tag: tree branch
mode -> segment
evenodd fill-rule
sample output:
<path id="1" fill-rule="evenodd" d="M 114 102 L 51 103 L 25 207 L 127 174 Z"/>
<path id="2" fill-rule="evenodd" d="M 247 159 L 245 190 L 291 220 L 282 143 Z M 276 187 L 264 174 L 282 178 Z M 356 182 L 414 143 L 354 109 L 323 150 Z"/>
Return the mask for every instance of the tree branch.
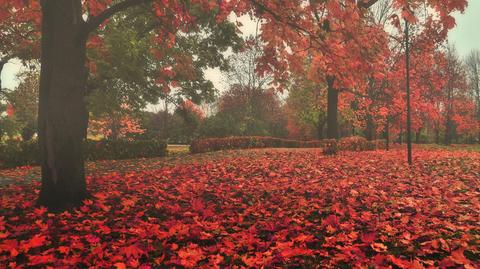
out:
<path id="1" fill-rule="evenodd" d="M 85 23 L 83 28 L 80 33 L 80 38 L 85 38 L 93 31 L 97 28 L 108 19 L 117 13 L 125 10 L 129 8 L 150 2 L 152 0 L 125 0 L 108 8 L 96 16 L 91 18 Z"/>
<path id="2" fill-rule="evenodd" d="M 361 8 L 368 9 L 372 6 L 377 2 L 379 1 L 377 0 L 359 0 L 359 2 L 357 4 L 358 7 Z"/>
<path id="3" fill-rule="evenodd" d="M 321 40 L 325 39 L 321 36 L 317 36 L 313 35 L 310 31 L 291 21 L 290 20 L 286 20 L 280 15 L 276 13 L 272 10 L 268 8 L 263 4 L 255 0 L 250 0 L 250 2 L 262 10 L 268 13 L 278 22 L 284 23 L 291 27 L 292 28 L 313 38 L 318 42 L 315 37 L 322 39 Z"/>

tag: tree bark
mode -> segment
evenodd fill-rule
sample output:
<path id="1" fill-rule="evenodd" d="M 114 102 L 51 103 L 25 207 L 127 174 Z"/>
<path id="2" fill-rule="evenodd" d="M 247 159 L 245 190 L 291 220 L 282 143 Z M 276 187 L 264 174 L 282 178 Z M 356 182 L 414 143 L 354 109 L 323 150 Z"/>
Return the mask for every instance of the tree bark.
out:
<path id="1" fill-rule="evenodd" d="M 415 134 L 415 143 L 418 144 L 420 143 L 421 132 L 422 130 L 421 128 L 417 130 Z"/>
<path id="2" fill-rule="evenodd" d="M 407 137 L 407 155 L 408 165 L 412 165 L 413 162 L 412 157 L 412 132 L 411 107 L 410 84 L 410 52 L 409 23 L 405 18 L 405 41 L 406 63 L 406 88 L 407 118 L 407 123 L 406 121 L 407 129 L 406 135 Z"/>
<path id="3" fill-rule="evenodd" d="M 372 115 L 368 114 L 366 120 L 366 130 L 365 128 L 366 139 L 369 141 L 373 141 L 371 140 L 375 139 L 375 124 L 373 120 Z"/>
<path id="4" fill-rule="evenodd" d="M 1 76 L 4 66 L 6 63 L 5 61 L 1 60 L 0 61 L 0 92 L 1 94 L 3 89 L 2 87 L 2 83 Z"/>
<path id="5" fill-rule="evenodd" d="M 385 131 L 386 146 L 386 150 L 388 151 L 390 147 L 390 134 L 389 125 L 389 121 L 388 116 L 386 120 Z"/>
<path id="6" fill-rule="evenodd" d="M 338 108 L 339 94 L 338 90 L 334 88 L 334 77 L 328 76 L 327 79 L 327 88 L 328 94 L 327 92 L 328 97 L 327 108 L 327 137 L 330 139 L 338 139 Z"/>
<path id="7" fill-rule="evenodd" d="M 452 143 L 453 127 L 453 121 L 451 120 L 451 116 L 447 116 L 445 127 L 445 132 L 444 141 L 446 145 L 450 145 Z"/>
<path id="8" fill-rule="evenodd" d="M 323 133 L 325 122 L 325 120 L 322 114 L 320 112 L 319 115 L 317 126 L 317 139 L 322 140 L 324 138 Z"/>
<path id="9" fill-rule="evenodd" d="M 53 211 L 63 210 L 79 205 L 87 195 L 83 156 L 83 142 L 85 138 L 87 125 L 87 112 L 84 98 L 86 89 L 85 78 L 86 40 L 79 35 L 85 23 L 82 18 L 81 0 L 43 0 L 42 5 L 42 43 L 41 70 L 39 102 L 39 144 L 41 157 L 42 181 L 38 204 L 44 206 Z"/>

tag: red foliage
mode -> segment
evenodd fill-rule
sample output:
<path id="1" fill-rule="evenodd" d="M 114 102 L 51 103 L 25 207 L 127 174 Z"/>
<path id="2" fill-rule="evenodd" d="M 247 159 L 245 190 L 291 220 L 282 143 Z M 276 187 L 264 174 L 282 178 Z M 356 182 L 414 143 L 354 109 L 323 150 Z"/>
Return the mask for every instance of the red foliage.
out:
<path id="1" fill-rule="evenodd" d="M 348 137 L 340 139 L 338 143 L 338 145 L 339 149 L 343 150 L 358 151 L 373 150 L 375 146 L 376 145 L 368 141 L 364 138 L 359 136 L 351 136 L 353 137 Z"/>
<path id="2" fill-rule="evenodd" d="M 185 100 L 181 105 L 181 109 L 190 113 L 196 117 L 201 120 L 204 120 L 206 117 L 205 112 L 197 105 L 190 100 Z"/>
<path id="3" fill-rule="evenodd" d="M 6 111 L 7 116 L 9 117 L 13 117 L 15 113 L 15 107 L 14 109 L 13 105 L 9 104 L 7 104 Z"/>
<path id="4" fill-rule="evenodd" d="M 143 268 L 183 266 L 189 268 L 214 268 L 238 265 L 246 267 L 299 267 L 310 268 L 315 265 L 323 268 L 372 266 L 408 268 L 441 267 L 474 268 L 480 266 L 479 189 L 480 154 L 476 153 L 418 150 L 415 156 L 415 165 L 410 168 L 403 163 L 403 151 L 384 152 L 344 153 L 336 157 L 326 157 L 318 151 L 260 152 L 247 156 L 230 158 L 220 161 L 168 167 L 152 171 L 117 173 L 88 177 L 92 199 L 75 211 L 52 215 L 43 208 L 35 208 L 34 203 L 39 183 L 3 186 L 0 196 L 0 265 L 15 268 L 38 266 L 58 268 L 90 267 Z"/>

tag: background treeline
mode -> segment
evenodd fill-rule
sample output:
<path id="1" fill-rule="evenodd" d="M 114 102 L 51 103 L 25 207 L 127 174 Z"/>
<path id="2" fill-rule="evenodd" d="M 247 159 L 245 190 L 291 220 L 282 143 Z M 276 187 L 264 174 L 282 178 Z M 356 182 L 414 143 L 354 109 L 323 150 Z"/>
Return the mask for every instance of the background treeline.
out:
<path id="1" fill-rule="evenodd" d="M 327 131 L 328 124 L 337 126 L 338 137 L 363 136 L 368 140 L 385 139 L 389 142 L 404 142 L 406 130 L 404 63 L 405 53 L 400 46 L 393 47 L 383 66 L 386 70 L 371 73 L 359 69 L 356 78 L 361 79 L 363 87 L 339 88 L 335 90 L 339 96 L 334 104 L 339 120 L 328 122 L 327 107 L 332 106 L 328 94 L 334 85 L 322 71 L 315 67 L 321 57 L 312 52 L 306 52 L 302 61 L 295 62 L 303 72 L 292 73 L 280 80 L 274 75 L 275 71 L 265 68 L 266 49 L 260 37 L 254 35 L 244 39 L 239 35 L 233 22 L 216 23 L 214 13 L 196 14 L 198 27 L 178 34 L 170 46 L 156 46 L 151 42 L 155 35 L 152 29 L 155 17 L 133 15 L 140 10 L 133 9 L 120 14 L 101 30 L 102 39 L 92 38 L 88 47 L 90 75 L 87 79 L 87 96 L 89 125 L 87 137 L 91 140 L 163 140 L 176 144 L 188 144 L 198 138 L 238 136 L 266 136 L 299 140 L 316 140 L 331 138 Z M 414 143 L 478 143 L 480 138 L 480 53 L 474 50 L 465 60 L 459 57 L 454 47 L 443 42 L 430 47 L 425 33 L 414 29 L 412 40 L 412 107 Z M 21 53 L 22 57 L 16 56 L 25 66 L 18 76 L 19 85 L 14 89 L 0 88 L 0 142 L 4 143 L 36 140 L 39 78 L 38 51 L 33 49 Z M 222 71 L 223 90 L 219 91 L 206 77 L 205 72 L 209 67 Z"/>
<path id="2" fill-rule="evenodd" d="M 122 102 L 127 95 L 136 93 L 119 93 L 123 88 L 119 86 L 95 94 L 90 97 L 90 111 L 89 138 L 93 140 L 146 139 L 164 140 L 174 144 L 189 144 L 196 138 L 240 136 L 265 136 L 303 140 L 318 140 L 327 138 L 326 129 L 327 117 L 326 86 L 313 83 L 306 78 L 298 77 L 291 78 L 285 91 L 281 92 L 269 86 L 271 77 L 259 77 L 255 71 L 258 50 L 253 47 L 233 55 L 226 60 L 230 68 L 224 73 L 225 81 L 229 82 L 228 89 L 222 92 L 207 91 L 197 104 L 180 93 L 171 93 L 159 97 L 162 103 L 153 108 L 146 108 L 148 103 Z M 480 95 L 479 86 L 480 54 L 474 50 L 466 60 L 460 60 L 453 47 L 448 47 L 444 59 L 447 64 L 441 72 L 448 79 L 444 88 L 434 89 L 430 92 L 420 92 L 413 107 L 414 143 L 478 143 L 480 135 L 478 124 L 480 117 Z M 390 138 L 390 142 L 402 143 L 405 139 L 404 119 L 402 115 L 403 108 L 398 104 L 398 115 L 385 115 L 381 95 L 386 93 L 373 88 L 369 93 L 371 97 L 348 92 L 341 93 L 344 97 L 339 107 L 339 117 L 338 124 L 340 137 L 362 136 L 370 140 Z M 37 125 L 38 86 L 39 80 L 37 65 L 18 75 L 19 85 L 13 90 L 6 93 L 0 106 L 0 141 L 17 140 L 28 141 L 35 138 Z"/>

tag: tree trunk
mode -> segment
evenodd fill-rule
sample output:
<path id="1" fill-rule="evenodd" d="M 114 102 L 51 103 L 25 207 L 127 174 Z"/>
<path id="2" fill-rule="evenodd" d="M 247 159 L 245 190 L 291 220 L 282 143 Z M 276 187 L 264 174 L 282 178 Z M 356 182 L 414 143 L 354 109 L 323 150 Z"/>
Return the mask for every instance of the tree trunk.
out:
<path id="1" fill-rule="evenodd" d="M 1 76 L 4 66 L 6 63 L 5 61 L 1 60 L 0 61 L 0 93 L 1 93 L 3 88 L 2 87 L 2 83 Z"/>
<path id="2" fill-rule="evenodd" d="M 366 138 L 368 141 L 372 141 L 375 137 L 375 124 L 371 115 L 369 113 L 367 116 L 366 123 L 366 127 L 365 132 Z"/>
<path id="3" fill-rule="evenodd" d="M 338 90 L 334 88 L 334 77 L 328 76 L 327 79 L 328 100 L 327 109 L 327 135 L 328 139 L 338 139 L 338 107 L 339 95 Z"/>
<path id="4" fill-rule="evenodd" d="M 42 44 L 41 71 L 39 105 L 39 144 L 41 157 L 42 181 L 38 204 L 44 206 L 54 211 L 67 209 L 79 205 L 87 195 L 86 185 L 84 173 L 83 146 L 88 122 L 85 101 L 85 75 L 86 41 L 78 37 L 83 25 L 81 0 L 43 0 L 42 5 Z"/>
<path id="5" fill-rule="evenodd" d="M 415 134 L 415 143 L 418 144 L 420 143 L 421 133 L 422 129 L 420 127 L 420 130 L 419 128 Z"/>
<path id="6" fill-rule="evenodd" d="M 407 153 L 408 165 L 412 165 L 413 162 L 412 157 L 412 130 L 411 121 L 412 123 L 411 116 L 411 107 L 410 84 L 410 52 L 409 23 L 405 18 L 405 41 L 406 63 L 406 94 L 407 116 L 407 120 L 406 124 L 407 128 Z"/>
<path id="7" fill-rule="evenodd" d="M 325 123 L 324 117 L 319 112 L 319 116 L 317 126 L 317 139 L 322 140 L 324 138 L 323 133 L 323 131 Z"/>
<path id="8" fill-rule="evenodd" d="M 388 116 L 386 120 L 385 131 L 386 146 L 386 150 L 388 151 L 390 146 L 390 140 L 389 125 L 389 121 Z"/>
<path id="9" fill-rule="evenodd" d="M 446 145 L 450 145 L 451 143 L 451 136 L 453 127 L 452 125 L 452 121 L 451 121 L 449 116 L 447 116 L 445 127 L 445 132 L 444 141 Z"/>

